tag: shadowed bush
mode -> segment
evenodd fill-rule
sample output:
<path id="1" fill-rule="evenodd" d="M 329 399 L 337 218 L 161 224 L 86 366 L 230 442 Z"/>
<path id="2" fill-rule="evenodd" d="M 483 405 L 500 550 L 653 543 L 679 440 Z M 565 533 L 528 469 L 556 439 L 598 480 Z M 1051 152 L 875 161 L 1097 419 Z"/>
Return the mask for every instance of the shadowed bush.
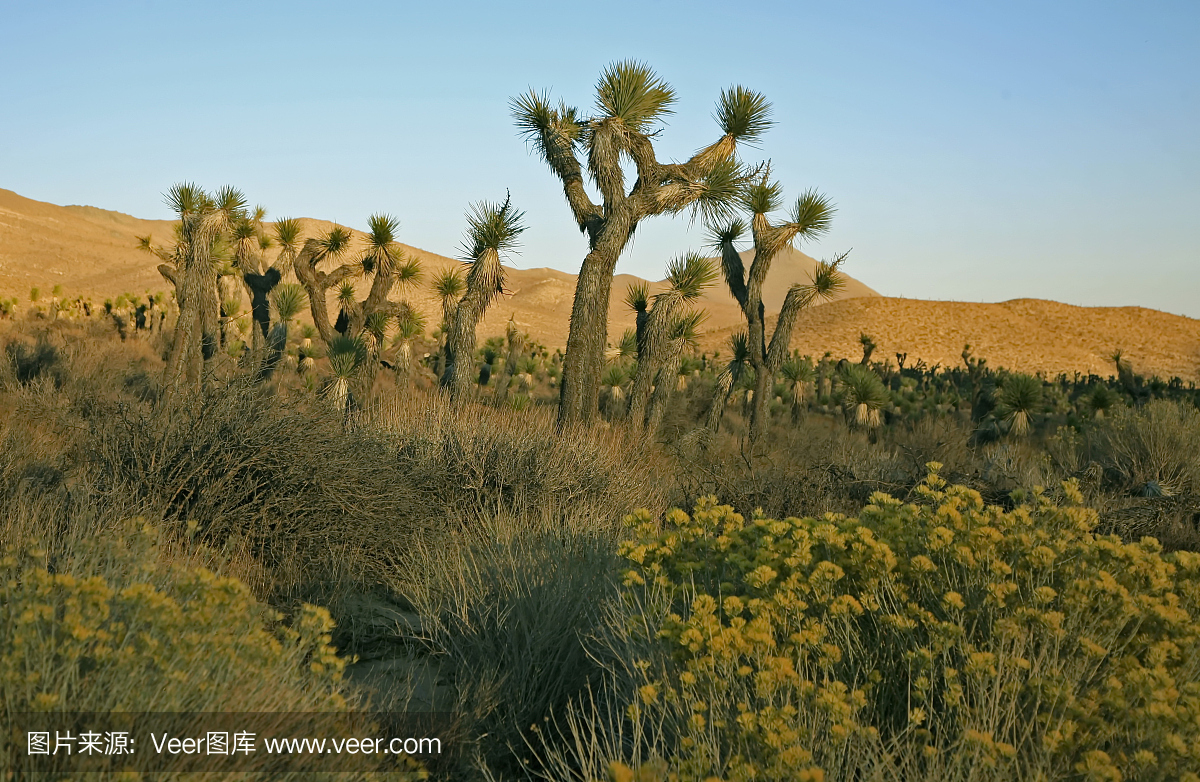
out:
<path id="1" fill-rule="evenodd" d="M 339 416 L 311 400 L 274 397 L 248 378 L 180 403 L 170 416 L 157 419 L 143 407 L 115 406 L 89 415 L 85 455 L 99 497 L 108 502 L 137 502 L 145 511 L 177 531 L 190 524 L 197 526 L 202 540 L 218 547 L 233 541 L 248 545 L 264 565 L 275 570 L 281 587 L 371 580 L 372 563 L 385 561 L 408 542 L 422 515 L 429 515 L 381 441 L 362 432 L 344 432 Z"/>

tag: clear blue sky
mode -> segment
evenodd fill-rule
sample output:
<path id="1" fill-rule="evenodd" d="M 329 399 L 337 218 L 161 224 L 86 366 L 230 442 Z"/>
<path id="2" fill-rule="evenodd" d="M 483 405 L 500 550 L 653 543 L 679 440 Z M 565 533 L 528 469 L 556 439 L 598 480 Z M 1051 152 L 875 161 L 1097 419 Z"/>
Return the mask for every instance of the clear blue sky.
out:
<path id="1" fill-rule="evenodd" d="M 805 251 L 822 258 L 853 247 L 846 270 L 886 295 L 979 301 L 1040 297 L 1087 305 L 1143 305 L 1200 318 L 1200 2 L 803 3 L 584 3 L 28 2 L 0 1 L 0 186 L 46 202 L 88 204 L 145 217 L 168 218 L 160 196 L 175 181 L 237 185 L 274 215 L 323 217 L 361 228 L 374 210 L 399 216 L 403 241 L 442 254 L 455 255 L 468 202 L 512 194 L 531 224 L 517 265 L 576 269 L 585 249 L 553 177 L 514 132 L 507 99 L 534 85 L 582 107 L 591 106 L 593 82 L 606 63 L 627 57 L 645 60 L 678 89 L 677 111 L 661 135 L 660 156 L 681 158 L 716 137 L 711 108 L 721 88 L 738 82 L 768 94 L 778 123 L 749 158 L 768 158 L 791 196 L 815 185 L 840 206 L 832 233 Z M 657 278 L 671 255 L 701 245 L 704 233 L 681 219 L 657 218 L 642 229 L 618 270 Z"/>

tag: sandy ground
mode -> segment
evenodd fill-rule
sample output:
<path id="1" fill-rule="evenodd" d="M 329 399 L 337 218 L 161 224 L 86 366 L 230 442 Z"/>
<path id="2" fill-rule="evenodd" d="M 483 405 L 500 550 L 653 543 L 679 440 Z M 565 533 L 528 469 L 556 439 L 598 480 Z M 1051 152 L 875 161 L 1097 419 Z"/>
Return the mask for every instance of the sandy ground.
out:
<path id="1" fill-rule="evenodd" d="M 995 304 L 930 301 L 884 297 L 851 276 L 838 300 L 812 308 L 800 321 L 791 346 L 814 356 L 861 357 L 860 333 L 871 334 L 878 346 L 874 357 L 895 360 L 895 352 L 908 352 L 908 362 L 957 365 L 965 342 L 992 365 L 1027 371 L 1111 374 L 1110 355 L 1119 348 L 1139 372 L 1200 382 L 1200 321 L 1142 308 L 1083 308 L 1048 301 L 1024 299 Z M 31 200 L 0 188 L 0 296 L 15 296 L 26 303 L 34 285 L 47 300 L 54 285 L 61 285 L 64 297 L 83 296 L 97 302 L 127 292 L 166 291 L 170 287 L 157 272 L 155 259 L 135 249 L 138 235 L 152 234 L 157 245 L 172 243 L 172 222 L 146 220 L 88 206 L 60 206 Z M 481 338 L 502 333 L 510 316 L 538 342 L 552 349 L 565 345 L 575 281 L 573 274 L 547 268 L 509 269 L 508 294 L 492 306 L 481 327 Z M 721 285 L 698 302 L 708 313 L 702 347 L 727 353 L 728 336 L 742 324 L 741 312 Z M 789 251 L 776 258 L 763 293 L 767 313 L 777 311 L 790 284 L 807 281 L 816 261 L 799 251 Z M 628 287 L 640 280 L 630 275 L 615 276 L 608 337 L 613 342 L 633 323 L 633 315 L 620 303 Z M 432 329 L 440 319 L 440 302 L 425 282 L 393 295 L 410 301 L 425 313 Z M 426 282 L 441 268 L 460 264 L 457 260 L 404 245 L 404 251 L 421 260 Z M 314 236 L 332 226 L 328 221 L 305 219 L 304 237 Z"/>

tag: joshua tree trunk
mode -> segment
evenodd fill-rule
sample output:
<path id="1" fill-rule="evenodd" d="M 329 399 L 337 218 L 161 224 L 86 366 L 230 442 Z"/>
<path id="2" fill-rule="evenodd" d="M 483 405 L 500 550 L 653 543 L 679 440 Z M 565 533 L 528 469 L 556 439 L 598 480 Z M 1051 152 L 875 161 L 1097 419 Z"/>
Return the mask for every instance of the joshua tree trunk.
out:
<path id="1" fill-rule="evenodd" d="M 612 239 L 614 232 L 631 233 L 632 227 L 627 219 L 614 226 L 611 219 L 606 223 L 603 241 L 606 247 L 595 249 L 586 256 L 579 274 L 573 304 L 567 346 L 562 373 L 558 421 L 560 427 L 573 423 L 592 421 L 597 411 L 600 379 L 603 368 L 612 280 L 619 254 L 626 242 Z"/>

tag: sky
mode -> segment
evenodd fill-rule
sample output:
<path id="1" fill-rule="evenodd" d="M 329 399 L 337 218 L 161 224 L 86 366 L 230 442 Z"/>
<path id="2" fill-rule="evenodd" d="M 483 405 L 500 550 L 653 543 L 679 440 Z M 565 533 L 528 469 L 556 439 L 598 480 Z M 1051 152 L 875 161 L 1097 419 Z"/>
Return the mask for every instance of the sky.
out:
<path id="1" fill-rule="evenodd" d="M 400 241 L 437 253 L 457 256 L 469 204 L 511 196 L 529 224 L 515 265 L 577 271 L 586 249 L 553 176 L 516 133 L 509 99 L 533 87 L 586 110 L 592 107 L 596 79 L 608 63 L 629 58 L 644 61 L 675 88 L 678 100 L 657 141 L 659 159 L 682 159 L 719 136 L 711 111 L 722 89 L 740 83 L 771 99 L 775 124 L 755 148 L 742 148 L 746 162 L 769 160 L 788 197 L 816 187 L 839 206 L 831 232 L 801 249 L 819 259 L 851 251 L 843 270 L 888 296 L 969 301 L 1045 298 L 1081 305 L 1137 305 L 1200 318 L 1200 2 L 748 2 L 454 3 L 364 2 L 0 2 L 0 186 L 37 200 L 98 206 L 147 218 L 170 218 L 161 196 L 174 182 L 237 186 L 274 216 L 319 217 L 362 229 L 370 213 L 387 212 L 401 219 Z M 705 246 L 705 228 L 684 218 L 658 217 L 643 224 L 617 270 L 657 279 L 672 256 Z"/>

